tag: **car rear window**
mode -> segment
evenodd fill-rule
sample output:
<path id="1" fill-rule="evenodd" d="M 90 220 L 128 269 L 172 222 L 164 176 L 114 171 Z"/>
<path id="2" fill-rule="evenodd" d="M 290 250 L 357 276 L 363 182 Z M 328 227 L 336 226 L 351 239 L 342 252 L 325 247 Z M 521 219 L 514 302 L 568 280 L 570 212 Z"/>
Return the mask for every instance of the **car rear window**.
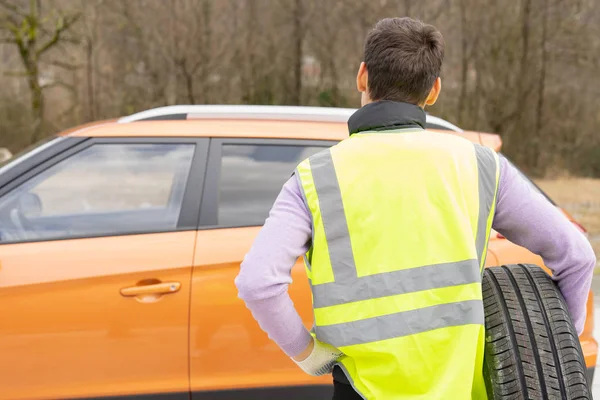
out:
<path id="1" fill-rule="evenodd" d="M 219 188 L 218 211 L 218 226 L 225 227 L 258 226 L 263 224 L 273 204 L 283 185 L 290 177 L 296 167 L 300 162 L 325 148 L 317 146 L 283 145 L 225 144 L 222 149 L 221 168 Z"/>

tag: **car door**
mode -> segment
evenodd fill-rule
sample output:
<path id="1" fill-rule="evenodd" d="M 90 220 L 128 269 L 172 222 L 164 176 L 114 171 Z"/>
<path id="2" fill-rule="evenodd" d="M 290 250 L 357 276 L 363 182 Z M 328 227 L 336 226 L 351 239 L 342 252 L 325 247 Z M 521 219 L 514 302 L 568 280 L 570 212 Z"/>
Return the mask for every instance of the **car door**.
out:
<path id="1" fill-rule="evenodd" d="M 269 398 L 304 399 L 331 396 L 331 378 L 313 378 L 303 373 L 268 337 L 259 327 L 244 304 L 237 296 L 234 280 L 239 271 L 240 264 L 255 238 L 283 184 L 289 179 L 297 164 L 307 157 L 333 144 L 334 142 L 268 139 L 212 139 L 194 263 L 190 329 L 192 399 L 260 399 Z M 292 270 L 294 283 L 290 287 L 290 294 L 307 327 L 312 326 L 312 313 L 309 287 L 303 266 L 300 260 Z"/>
<path id="2" fill-rule="evenodd" d="M 56 399 L 116 396 L 120 398 L 189 399 L 188 329 L 191 272 L 201 189 L 209 141 L 201 139 L 96 138 L 86 140 L 38 165 L 32 165 L 15 179 L 0 186 L 0 337 L 0 399 Z"/>

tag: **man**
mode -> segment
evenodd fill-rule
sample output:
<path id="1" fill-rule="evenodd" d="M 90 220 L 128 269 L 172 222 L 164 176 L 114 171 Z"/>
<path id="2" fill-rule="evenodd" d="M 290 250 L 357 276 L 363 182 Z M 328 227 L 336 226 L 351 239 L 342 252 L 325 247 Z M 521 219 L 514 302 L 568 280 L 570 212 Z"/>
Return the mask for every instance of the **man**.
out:
<path id="1" fill-rule="evenodd" d="M 441 89 L 440 73 L 444 52 L 443 36 L 433 27 L 406 17 L 380 20 L 366 38 L 364 61 L 358 70 L 357 85 L 363 106 L 348 121 L 351 137 L 301 163 L 281 191 L 236 280 L 239 293 L 262 328 L 308 375 L 334 374 L 334 399 L 486 399 L 482 370 L 485 332 L 481 287 L 481 277 L 491 226 L 510 240 L 541 256 L 562 289 L 578 333 L 583 331 L 587 295 L 596 259 L 588 242 L 564 216 L 525 181 L 513 167 L 492 151 L 456 136 L 425 131 L 425 107 L 435 104 Z M 304 253 L 313 296 L 314 336 L 304 327 L 287 292 L 292 265 Z"/>

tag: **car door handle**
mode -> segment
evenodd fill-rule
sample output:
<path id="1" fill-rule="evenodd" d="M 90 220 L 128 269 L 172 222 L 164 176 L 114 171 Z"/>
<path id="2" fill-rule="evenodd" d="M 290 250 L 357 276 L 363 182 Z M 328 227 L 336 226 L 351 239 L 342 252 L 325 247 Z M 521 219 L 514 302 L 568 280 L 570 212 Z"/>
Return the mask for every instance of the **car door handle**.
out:
<path id="1" fill-rule="evenodd" d="M 145 285 L 134 286 L 121 289 L 120 294 L 126 297 L 141 296 L 146 295 L 175 293 L 180 290 L 181 284 L 180 282 L 162 282 L 160 283 Z"/>

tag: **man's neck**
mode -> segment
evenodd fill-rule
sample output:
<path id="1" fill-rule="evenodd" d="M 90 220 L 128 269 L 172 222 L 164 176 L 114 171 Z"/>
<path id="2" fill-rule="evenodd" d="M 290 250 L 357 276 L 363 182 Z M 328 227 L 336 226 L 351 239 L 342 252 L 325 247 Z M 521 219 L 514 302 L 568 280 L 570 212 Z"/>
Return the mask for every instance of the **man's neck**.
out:
<path id="1" fill-rule="evenodd" d="M 388 101 L 375 101 L 367 104 L 355 112 L 348 121 L 349 133 L 353 134 L 366 131 L 378 131 L 410 128 L 425 129 L 426 125 L 426 115 L 423 108 L 413 104 Z"/>

